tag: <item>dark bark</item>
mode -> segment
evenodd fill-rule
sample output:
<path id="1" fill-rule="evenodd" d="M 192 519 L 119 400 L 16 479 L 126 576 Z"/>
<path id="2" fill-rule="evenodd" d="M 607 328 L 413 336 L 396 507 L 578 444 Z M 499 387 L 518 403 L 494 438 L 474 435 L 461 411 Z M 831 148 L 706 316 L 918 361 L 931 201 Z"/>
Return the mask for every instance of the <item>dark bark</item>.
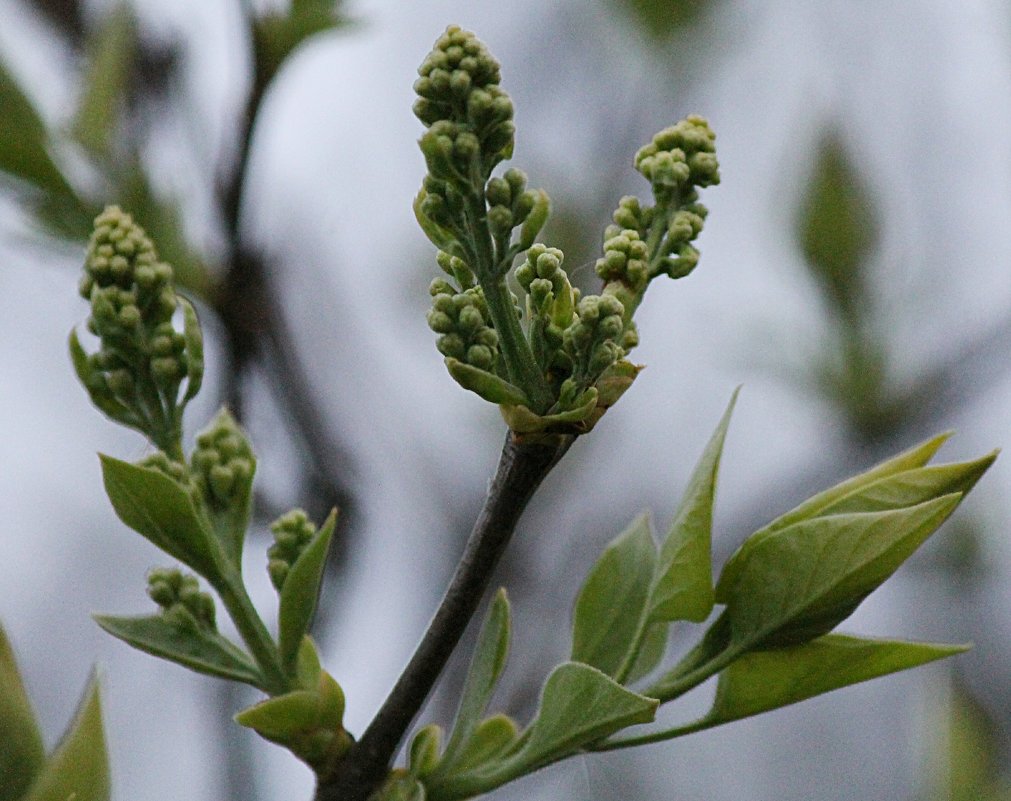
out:
<path id="1" fill-rule="evenodd" d="M 559 437 L 547 442 L 530 442 L 519 439 L 510 434 L 505 443 L 495 477 L 443 600 L 410 661 L 376 716 L 330 777 L 319 783 L 315 801 L 365 801 L 388 772 L 389 766 L 408 729 L 427 699 L 487 590 L 493 572 L 530 498 L 573 441 L 573 437 Z"/>

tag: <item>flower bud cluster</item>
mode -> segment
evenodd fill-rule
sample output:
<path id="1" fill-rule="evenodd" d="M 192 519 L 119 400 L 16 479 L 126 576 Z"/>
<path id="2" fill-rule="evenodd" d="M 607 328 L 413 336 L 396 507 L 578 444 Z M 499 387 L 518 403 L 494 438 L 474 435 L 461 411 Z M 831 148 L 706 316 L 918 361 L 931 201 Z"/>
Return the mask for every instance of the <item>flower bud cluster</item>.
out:
<path id="1" fill-rule="evenodd" d="M 77 371 L 96 405 L 110 416 L 149 435 L 162 450 L 177 451 L 181 409 L 198 388 L 203 374 L 202 343 L 192 308 L 177 296 L 172 285 L 173 273 L 171 266 L 158 260 L 153 244 L 140 226 L 117 207 L 111 205 L 96 218 L 79 287 L 81 295 L 92 303 L 86 327 L 100 339 L 99 352 L 87 356 L 74 336 L 71 345 Z M 192 323 L 182 332 L 176 330 L 171 319 L 181 304 Z M 180 404 L 179 391 L 184 380 L 188 382 L 187 393 Z"/>
<path id="2" fill-rule="evenodd" d="M 148 573 L 148 594 L 162 609 L 162 613 L 166 620 L 174 625 L 186 628 L 196 625 L 200 628 L 211 632 L 216 631 L 215 608 L 214 600 L 210 594 L 200 591 L 197 578 L 173 568 L 155 568 Z"/>
<path id="3" fill-rule="evenodd" d="M 414 86 L 418 98 L 414 106 L 414 114 L 429 128 L 421 142 L 431 176 L 442 181 L 469 184 L 473 175 L 486 179 L 493 167 L 511 151 L 514 139 L 513 106 L 509 96 L 501 89 L 499 64 L 472 33 L 451 25 L 438 40 L 419 68 L 419 77 Z"/>
<path id="4" fill-rule="evenodd" d="M 317 528 L 303 509 L 294 509 L 277 519 L 270 527 L 276 541 L 267 549 L 268 561 L 267 569 L 273 586 L 280 592 L 291 567 L 316 535 Z"/>
<path id="5" fill-rule="evenodd" d="M 188 484 L 190 477 L 189 472 L 186 465 L 176 461 L 167 456 L 164 452 L 159 451 L 148 456 L 140 462 L 141 466 L 155 469 L 171 478 L 177 482 L 184 485 Z"/>
<path id="6" fill-rule="evenodd" d="M 715 135 L 704 118 L 692 115 L 655 135 L 650 143 L 639 149 L 635 157 L 635 168 L 651 182 L 658 203 L 666 202 L 674 193 L 684 195 L 689 188 L 711 186 L 719 183 L 718 163 L 715 153 Z"/>
<path id="7" fill-rule="evenodd" d="M 244 505 L 248 502 L 249 488 L 255 468 L 254 456 L 249 441 L 234 419 L 225 409 L 215 416 L 210 425 L 196 437 L 196 446 L 190 458 L 191 474 L 210 510 L 218 512 L 228 510 L 236 504 Z"/>
<path id="8" fill-rule="evenodd" d="M 530 324 L 530 337 L 539 363 L 556 375 L 568 376 L 572 372 L 573 361 L 563 348 L 564 329 L 572 322 L 573 311 L 580 292 L 572 287 L 562 266 L 564 256 L 561 250 L 537 243 L 527 251 L 526 260 L 516 268 L 515 275 L 519 284 L 527 294 L 527 307 Z"/>
<path id="9" fill-rule="evenodd" d="M 625 350 L 620 343 L 625 332 L 624 308 L 620 300 L 613 295 L 605 294 L 598 296 L 588 296 L 581 299 L 575 308 L 576 318 L 564 331 L 563 346 L 573 363 L 572 379 L 580 389 L 594 383 L 601 373 L 625 355 Z"/>
<path id="10" fill-rule="evenodd" d="M 698 263 L 699 252 L 692 244 L 702 230 L 707 211 L 699 201 L 698 188 L 719 183 L 718 164 L 715 153 L 715 135 L 702 117 L 691 116 L 657 134 L 650 143 L 639 150 L 635 158 L 636 169 L 650 181 L 656 204 L 645 208 L 636 197 L 628 196 L 622 198 L 604 234 L 604 255 L 596 262 L 596 272 L 605 282 L 604 292 L 618 296 L 631 316 L 650 280 L 663 273 L 675 279 L 688 275 Z M 626 351 L 634 347 L 637 336 L 630 319 L 623 345 Z"/>
<path id="11" fill-rule="evenodd" d="M 495 372 L 499 357 L 499 346 L 498 335 L 492 326 L 484 296 L 480 287 L 473 287 L 459 293 L 446 281 L 437 279 L 431 283 L 432 306 L 427 316 L 428 326 L 439 335 L 436 348 L 444 355 L 489 372 Z"/>
<path id="12" fill-rule="evenodd" d="M 633 293 L 639 293 L 644 290 L 649 280 L 649 257 L 648 246 L 641 238 L 637 227 L 617 230 L 609 229 L 611 236 L 605 239 L 603 257 L 597 260 L 595 268 L 597 275 L 606 283 L 619 281 L 626 285 Z"/>

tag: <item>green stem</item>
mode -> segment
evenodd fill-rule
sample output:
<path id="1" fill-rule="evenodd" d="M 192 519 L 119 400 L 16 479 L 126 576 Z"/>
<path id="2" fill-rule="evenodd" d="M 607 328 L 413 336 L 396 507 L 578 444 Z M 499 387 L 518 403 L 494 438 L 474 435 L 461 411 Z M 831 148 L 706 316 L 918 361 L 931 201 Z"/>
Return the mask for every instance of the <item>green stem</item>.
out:
<path id="1" fill-rule="evenodd" d="M 685 725 L 636 737 L 625 738 L 618 740 L 606 741 L 591 748 L 595 752 L 599 752 L 622 749 L 665 741 L 701 731 L 719 725 L 726 721 L 704 718 Z"/>
<path id="2" fill-rule="evenodd" d="M 507 438 L 496 474 L 489 488 L 488 495 L 444 597 L 415 652 L 390 694 L 362 736 L 349 750 L 339 765 L 318 785 L 315 801 L 366 801 L 389 770 L 389 764 L 409 727 L 428 697 L 485 593 L 493 572 L 528 502 L 543 480 L 572 443 L 573 437 L 561 437 L 551 443 L 523 442 L 510 434 Z"/>
<path id="3" fill-rule="evenodd" d="M 473 267 L 483 292 L 493 325 L 498 334 L 501 352 L 510 381 L 526 393 L 531 402 L 533 411 L 541 415 L 549 410 L 555 399 L 526 339 L 506 283 L 504 272 L 496 262 L 487 222 L 483 196 L 476 194 L 467 199 L 468 227 L 472 234 L 470 241 L 475 248 L 476 263 Z"/>
<path id="4" fill-rule="evenodd" d="M 226 577 L 220 585 L 215 587 L 227 611 L 262 672 L 265 683 L 264 690 L 271 696 L 280 695 L 290 690 L 290 683 L 281 663 L 277 648 L 248 595 L 240 577 Z"/>

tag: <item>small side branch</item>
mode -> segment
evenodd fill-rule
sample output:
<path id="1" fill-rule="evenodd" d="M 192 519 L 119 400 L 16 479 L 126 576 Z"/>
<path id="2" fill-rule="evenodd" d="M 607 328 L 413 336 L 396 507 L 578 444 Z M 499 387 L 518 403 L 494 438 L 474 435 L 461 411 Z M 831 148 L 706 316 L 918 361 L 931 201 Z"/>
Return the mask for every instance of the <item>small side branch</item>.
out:
<path id="1" fill-rule="evenodd" d="M 568 449 L 574 438 L 570 436 L 556 438 L 549 442 L 530 442 L 518 440 L 510 433 L 504 446 L 498 467 L 483 508 L 476 522 L 446 593 L 420 644 L 375 718 L 329 779 L 321 782 L 317 790 L 316 801 L 365 801 L 386 774 L 390 763 L 412 722 L 424 704 L 485 594 L 493 572 L 529 500 L 553 467 Z"/>

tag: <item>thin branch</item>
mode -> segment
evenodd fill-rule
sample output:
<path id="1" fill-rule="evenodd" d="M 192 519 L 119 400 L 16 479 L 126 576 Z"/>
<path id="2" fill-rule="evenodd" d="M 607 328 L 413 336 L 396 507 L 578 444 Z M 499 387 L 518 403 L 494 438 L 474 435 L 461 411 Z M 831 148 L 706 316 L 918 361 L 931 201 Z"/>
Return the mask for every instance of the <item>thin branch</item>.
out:
<path id="1" fill-rule="evenodd" d="M 510 434 L 505 443 L 495 477 L 447 591 L 423 638 L 390 694 L 361 738 L 350 750 L 331 777 L 319 783 L 315 801 L 365 801 L 385 774 L 406 732 L 424 704 L 487 590 L 493 572 L 529 500 L 553 467 L 568 449 L 574 438 L 569 435 L 548 443 L 523 441 Z"/>

